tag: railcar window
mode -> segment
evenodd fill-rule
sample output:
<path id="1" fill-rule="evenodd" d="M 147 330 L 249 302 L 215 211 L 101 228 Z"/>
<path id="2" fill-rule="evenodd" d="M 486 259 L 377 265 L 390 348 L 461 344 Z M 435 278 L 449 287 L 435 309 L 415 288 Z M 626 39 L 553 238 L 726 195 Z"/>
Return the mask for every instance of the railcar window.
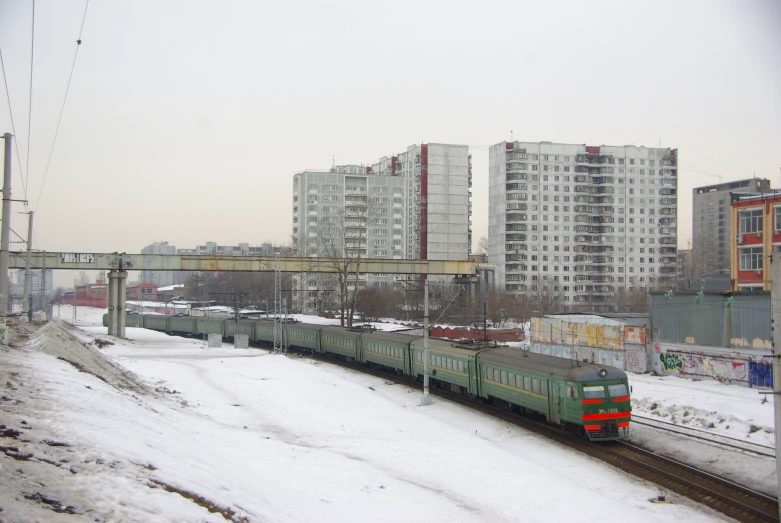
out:
<path id="1" fill-rule="evenodd" d="M 605 398 L 605 391 L 604 386 L 598 385 L 600 386 L 584 386 L 583 389 L 584 394 L 584 398 L 588 399 Z"/>
<path id="2" fill-rule="evenodd" d="M 529 391 L 531 390 L 531 378 L 529 377 L 524 377 L 524 390 Z"/>
<path id="3" fill-rule="evenodd" d="M 523 388 L 523 377 L 519 375 L 517 375 L 516 374 L 515 379 L 516 388 L 521 389 Z"/>
<path id="4" fill-rule="evenodd" d="M 538 394 L 539 394 L 540 390 L 540 383 L 538 379 L 532 379 L 532 392 Z"/>
<path id="5" fill-rule="evenodd" d="M 506 371 L 502 371 L 501 374 L 501 383 L 506 385 L 507 383 L 507 375 Z"/>
<path id="6" fill-rule="evenodd" d="M 500 371 L 495 369 L 493 373 L 493 381 L 497 382 L 498 384 L 500 381 Z"/>
<path id="7" fill-rule="evenodd" d="M 438 356 L 437 359 L 437 366 L 441 368 L 442 366 L 442 358 Z"/>
<path id="8" fill-rule="evenodd" d="M 608 385 L 608 392 L 611 397 L 619 397 L 628 396 L 626 384 L 616 384 L 614 385 Z"/>
<path id="9" fill-rule="evenodd" d="M 464 363 L 463 361 L 459 361 L 458 364 L 458 371 L 460 372 L 464 372 Z"/>
<path id="10" fill-rule="evenodd" d="M 574 387 L 568 384 L 567 389 L 567 396 L 576 399 L 580 396 L 579 395 L 577 387 Z"/>

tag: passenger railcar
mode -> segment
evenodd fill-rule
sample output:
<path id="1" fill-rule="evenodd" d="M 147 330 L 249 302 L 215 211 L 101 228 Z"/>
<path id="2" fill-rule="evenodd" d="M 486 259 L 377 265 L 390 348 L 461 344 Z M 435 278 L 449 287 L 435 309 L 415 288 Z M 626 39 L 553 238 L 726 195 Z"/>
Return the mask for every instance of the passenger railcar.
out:
<path id="1" fill-rule="evenodd" d="M 497 403 L 503 402 L 512 409 L 541 415 L 550 423 L 597 441 L 619 439 L 627 436 L 631 417 L 630 387 L 625 372 L 615 368 L 505 348 L 470 348 L 448 340 L 429 339 L 430 386 L 444 388 Z M 339 327 L 298 323 L 290 325 L 276 325 L 277 336 L 291 348 L 316 352 L 391 370 L 421 379 L 424 372 L 424 339 L 400 333 L 356 331 Z M 248 334 L 252 342 L 270 344 L 274 343 L 275 323 L 267 320 L 241 320 L 153 315 L 129 315 L 127 326 L 142 326 L 149 329 L 195 335 L 218 333 L 225 337 L 240 333 Z M 108 315 L 104 315 L 104 325 L 108 324 Z"/>
<path id="2" fill-rule="evenodd" d="M 455 342 L 438 339 L 429 339 L 430 379 L 436 380 L 437 384 L 446 384 L 452 391 L 474 395 L 478 395 L 478 384 L 476 366 L 476 357 L 477 351 L 459 346 Z M 413 375 L 422 378 L 424 373 L 424 339 L 417 337 L 411 344 Z"/>
<path id="3" fill-rule="evenodd" d="M 407 375 L 412 375 L 410 368 L 410 345 L 420 338 L 414 336 L 384 332 L 369 332 L 361 334 L 363 362 L 376 367 L 381 367 L 394 370 Z"/>
<path id="4" fill-rule="evenodd" d="M 324 326 L 319 329 L 320 343 L 320 352 L 342 356 L 349 361 L 362 361 L 361 357 L 362 351 L 361 337 L 359 332 L 337 327 Z"/>
<path id="5" fill-rule="evenodd" d="M 479 352 L 478 357 L 481 379 L 480 396 L 504 401 L 513 406 L 543 415 L 549 423 L 560 425 L 579 434 L 586 433 L 590 440 L 614 439 L 627 435 L 631 414 L 627 376 L 623 371 L 610 367 L 506 348 L 498 348 Z"/>

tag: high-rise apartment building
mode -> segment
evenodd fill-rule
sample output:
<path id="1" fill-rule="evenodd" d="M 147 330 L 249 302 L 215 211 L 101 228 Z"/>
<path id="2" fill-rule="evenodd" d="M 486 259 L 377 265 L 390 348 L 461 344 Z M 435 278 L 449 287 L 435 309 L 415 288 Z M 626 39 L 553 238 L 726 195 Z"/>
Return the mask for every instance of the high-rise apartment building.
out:
<path id="1" fill-rule="evenodd" d="M 708 186 L 693 188 L 692 251 L 692 262 L 695 272 L 701 274 L 730 268 L 730 248 L 733 233 L 730 217 L 730 193 L 752 194 L 770 191 L 770 181 L 766 179 L 760 179 L 754 178 Z"/>
<path id="2" fill-rule="evenodd" d="M 389 157 L 384 157 L 371 167 L 369 173 L 403 178 L 406 182 L 405 190 L 406 198 L 407 233 L 406 238 L 408 259 L 466 260 L 471 250 L 471 187 L 472 183 L 471 156 L 466 145 L 436 144 L 424 144 L 409 146 L 406 151 Z"/>
<path id="3" fill-rule="evenodd" d="M 293 238 L 298 256 L 327 257 L 334 247 L 345 249 L 361 257 L 403 259 L 467 260 L 470 251 L 471 239 L 471 157 L 465 145 L 424 144 L 411 146 L 403 153 L 382 158 L 372 166 L 338 165 L 328 170 L 307 170 L 293 175 Z M 303 311 L 315 310 L 322 288 L 322 276 L 309 275 L 296 279 L 298 308 Z M 390 286 L 394 277 L 386 275 L 362 275 L 356 285 L 371 283 Z"/>
<path id="4" fill-rule="evenodd" d="M 628 146 L 595 146 L 518 141 L 497 143 L 489 150 L 489 262 L 498 266 L 497 285 L 508 292 L 554 292 L 569 309 L 606 310 L 611 309 L 616 291 L 649 286 L 662 280 L 675 280 L 677 271 L 677 149 Z"/>
<path id="5" fill-rule="evenodd" d="M 159 287 L 173 285 L 179 283 L 177 276 L 175 271 L 142 271 L 139 278 L 141 283 L 152 283 Z M 176 247 L 165 242 L 156 242 L 141 249 L 141 254 L 159 254 L 172 255 L 176 254 Z"/>

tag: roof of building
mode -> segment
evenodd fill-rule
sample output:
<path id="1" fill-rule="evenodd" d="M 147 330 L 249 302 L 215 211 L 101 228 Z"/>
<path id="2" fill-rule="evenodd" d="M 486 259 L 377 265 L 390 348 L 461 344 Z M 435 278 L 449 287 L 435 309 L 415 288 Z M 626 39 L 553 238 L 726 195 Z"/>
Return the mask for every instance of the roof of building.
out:
<path id="1" fill-rule="evenodd" d="M 592 314 L 553 314 L 543 316 L 549 318 L 558 319 L 565 322 L 586 324 L 591 325 L 616 326 L 626 325 L 626 322 L 619 321 L 614 319 Z"/>

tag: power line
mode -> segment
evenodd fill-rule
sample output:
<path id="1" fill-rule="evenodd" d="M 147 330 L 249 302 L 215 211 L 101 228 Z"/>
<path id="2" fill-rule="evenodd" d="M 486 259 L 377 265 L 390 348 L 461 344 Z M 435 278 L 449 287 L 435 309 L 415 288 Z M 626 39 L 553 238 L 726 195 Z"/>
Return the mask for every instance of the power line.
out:
<path id="1" fill-rule="evenodd" d="M 30 83 L 28 109 L 28 130 L 27 151 L 26 168 L 25 166 L 26 175 L 23 183 L 24 185 L 25 200 L 29 181 L 29 170 L 31 134 L 31 121 L 32 105 L 33 83 L 34 60 L 35 8 L 35 0 L 32 1 L 32 20 L 31 43 L 30 72 Z M 25 201 L 25 208 L 29 204 Z"/>
<path id="2" fill-rule="evenodd" d="M 82 34 L 89 4 L 89 0 L 87 0 L 79 33 L 79 36 L 76 42 L 77 44 L 64 98 L 57 125 L 52 145 L 47 163 L 37 201 L 36 202 L 36 209 L 37 209 L 40 201 L 50 165 L 55 147 L 58 134 L 67 99 L 76 62 L 80 46 L 82 42 Z"/>
<path id="3" fill-rule="evenodd" d="M 10 93 L 8 89 L 7 79 L 5 70 L 4 65 L 4 61 L 2 57 L 2 51 L 0 48 L 0 65 L 2 69 L 5 85 L 10 116 L 11 118 L 12 129 L 14 137 L 16 138 L 16 134 L 14 121 L 10 97 Z M 17 161 L 19 165 L 20 176 L 22 180 L 22 185 L 24 190 L 25 200 L 27 200 L 26 189 L 24 185 L 24 178 L 20 156 L 18 148 L 18 140 L 14 140 L 15 150 L 16 148 Z"/>

